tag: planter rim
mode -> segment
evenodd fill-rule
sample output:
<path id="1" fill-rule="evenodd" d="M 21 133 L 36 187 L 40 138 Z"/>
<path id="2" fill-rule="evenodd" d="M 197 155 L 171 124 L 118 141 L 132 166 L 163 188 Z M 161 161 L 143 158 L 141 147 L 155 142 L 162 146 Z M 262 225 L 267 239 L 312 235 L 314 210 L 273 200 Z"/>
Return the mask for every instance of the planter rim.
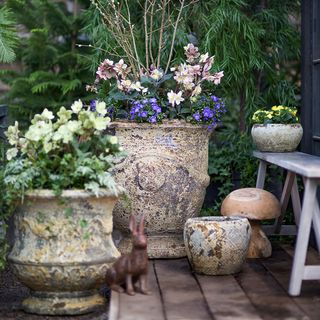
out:
<path id="1" fill-rule="evenodd" d="M 176 128 L 180 128 L 204 130 L 208 130 L 209 133 L 208 126 L 206 125 L 202 125 L 192 124 L 187 122 L 183 120 L 165 120 L 161 123 L 154 124 L 146 123 L 138 123 L 133 121 L 123 120 L 118 120 L 116 121 L 111 122 L 110 127 L 111 128 L 117 128 L 119 127 L 132 129 L 130 128 L 150 129 L 167 128 L 172 129 Z M 217 128 L 215 126 L 213 129 Z"/>
<path id="2" fill-rule="evenodd" d="M 254 124 L 253 127 L 265 127 L 272 126 L 279 127 L 283 126 L 290 127 L 301 127 L 301 124 L 299 123 L 289 124 L 273 123 L 269 123 L 267 124 Z"/>
<path id="3" fill-rule="evenodd" d="M 224 216 L 206 216 L 204 217 L 197 217 L 189 218 L 186 223 L 193 222 L 197 223 L 198 222 L 210 223 L 223 222 L 228 222 L 244 220 L 249 220 L 245 217 L 237 216 L 232 216 L 228 217 Z"/>
<path id="4" fill-rule="evenodd" d="M 117 197 L 116 193 L 110 190 L 106 189 L 102 189 L 100 190 L 101 194 L 97 197 L 96 196 L 96 195 L 91 192 L 87 191 L 83 189 L 68 189 L 63 191 L 60 197 L 65 198 L 69 198 L 73 199 L 78 198 L 94 198 L 111 197 Z M 27 191 L 25 194 L 25 198 L 38 198 L 53 199 L 58 197 L 54 194 L 53 190 L 47 189 L 35 189 L 33 190 Z"/>

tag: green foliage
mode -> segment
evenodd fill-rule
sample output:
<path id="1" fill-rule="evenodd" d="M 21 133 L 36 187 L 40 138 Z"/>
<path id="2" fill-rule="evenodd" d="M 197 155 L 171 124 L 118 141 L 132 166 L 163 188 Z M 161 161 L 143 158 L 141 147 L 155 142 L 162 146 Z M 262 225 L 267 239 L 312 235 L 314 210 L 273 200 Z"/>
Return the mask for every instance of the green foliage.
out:
<path id="1" fill-rule="evenodd" d="M 297 104 L 294 79 L 290 73 L 290 69 L 298 68 L 298 63 L 295 67 L 293 64 L 299 57 L 300 42 L 298 25 L 294 25 L 292 17 L 297 17 L 300 9 L 299 2 L 290 0 L 278 1 L 234 0 L 227 1 L 223 0 L 204 0 L 192 8 L 189 17 L 197 16 L 199 18 L 188 22 L 197 33 L 200 43 L 204 41 L 206 49 L 215 54 L 218 69 L 224 70 L 225 78 L 222 84 L 223 96 L 230 98 L 235 102 L 229 106 L 229 111 L 237 110 L 238 114 L 237 126 L 242 133 L 248 129 L 249 120 L 256 109 L 268 105 L 282 104 L 295 106 Z"/>
<path id="2" fill-rule="evenodd" d="M 85 38 L 79 31 L 83 26 L 81 11 L 76 9 L 75 1 L 71 2 L 74 7 L 73 12 L 68 11 L 66 3 L 46 0 L 8 0 L 7 4 L 20 26 L 21 32 L 24 36 L 20 40 L 20 44 L 16 51 L 18 55 L 16 61 L 22 65 L 21 71 L 9 72 L 3 79 L 12 87 L 3 100 L 6 104 L 10 104 L 10 111 L 13 118 L 20 120 L 21 125 L 25 126 L 35 113 L 40 112 L 45 106 L 55 110 L 62 105 L 67 105 L 77 98 L 81 98 L 87 101 L 93 97 L 85 91 L 85 84 L 91 81 L 92 75 L 86 66 L 86 50 L 82 48 L 80 53 L 76 44 L 86 44 Z M 88 1 L 84 1 L 84 6 L 88 5 Z"/>
<path id="3" fill-rule="evenodd" d="M 16 34 L 15 25 L 16 21 L 15 21 L 13 13 L 7 7 L 3 6 L 4 7 L 0 7 L 0 62 L 9 63 L 14 61 L 16 57 L 14 50 L 18 44 L 18 38 Z"/>
<path id="4" fill-rule="evenodd" d="M 225 131 L 220 133 L 219 140 L 224 142 L 217 143 L 211 142 L 209 146 L 209 174 L 211 177 L 211 181 L 219 186 L 218 191 L 218 196 L 213 211 L 220 212 L 220 207 L 223 200 L 235 187 L 234 179 L 239 179 L 240 187 L 254 187 L 255 185 L 256 175 L 259 162 L 252 157 L 253 145 L 251 139 L 251 137 L 246 134 L 240 135 Z"/>

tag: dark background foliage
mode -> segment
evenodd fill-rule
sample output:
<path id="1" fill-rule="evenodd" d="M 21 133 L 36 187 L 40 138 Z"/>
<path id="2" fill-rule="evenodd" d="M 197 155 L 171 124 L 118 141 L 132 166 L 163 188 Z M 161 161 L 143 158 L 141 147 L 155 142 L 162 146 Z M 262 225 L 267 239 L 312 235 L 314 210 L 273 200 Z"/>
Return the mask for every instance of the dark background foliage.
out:
<path id="1" fill-rule="evenodd" d="M 217 211 L 222 198 L 236 186 L 254 186 L 256 165 L 251 156 L 253 146 L 250 137 L 250 119 L 254 111 L 260 108 L 269 108 L 276 103 L 299 107 L 300 73 L 299 57 L 300 51 L 300 2 L 295 0 L 201 0 L 196 4 L 188 7 L 179 26 L 173 60 L 176 64 L 183 59 L 183 46 L 190 42 L 199 45 L 200 49 L 215 55 L 215 65 L 218 70 L 224 70 L 225 76 L 215 94 L 224 98 L 228 111 L 224 119 L 224 125 L 216 130 L 211 140 L 210 147 L 209 172 L 213 183 L 218 184 L 218 189 L 211 197 L 211 205 L 215 203 Z M 16 67 L 8 71 L 0 71 L 1 80 L 11 88 L 1 100 L 10 106 L 11 118 L 26 122 L 35 113 L 46 107 L 53 109 L 79 98 L 89 101 L 93 96 L 85 91 L 85 84 L 94 82 L 95 77 L 94 73 L 100 61 L 107 57 L 115 58 L 123 53 L 117 47 L 107 28 L 101 23 L 101 17 L 88 0 L 76 1 L 21 0 L 9 0 L 5 3 L 17 21 L 20 40 L 16 51 Z M 143 57 L 144 39 L 141 1 L 129 1 L 136 32 L 138 50 Z M 163 51 L 163 60 L 168 56 L 171 33 L 169 28 L 165 35 L 166 42 Z M 93 45 L 92 48 L 85 46 L 79 48 L 76 44 Z M 154 51 L 158 45 L 154 38 Z M 156 17 L 156 23 L 160 22 L 160 17 Z"/>

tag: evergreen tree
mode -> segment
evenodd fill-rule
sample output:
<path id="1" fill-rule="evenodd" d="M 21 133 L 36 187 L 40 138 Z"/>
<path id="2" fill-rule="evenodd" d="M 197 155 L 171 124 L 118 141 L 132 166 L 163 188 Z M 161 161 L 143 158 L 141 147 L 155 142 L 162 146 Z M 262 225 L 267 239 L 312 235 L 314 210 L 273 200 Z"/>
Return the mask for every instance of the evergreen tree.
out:
<path id="1" fill-rule="evenodd" d="M 16 56 L 14 50 L 18 43 L 18 38 L 15 31 L 15 21 L 12 13 L 7 7 L 3 6 L 0 10 L 0 62 L 8 63 L 13 62 Z"/>
<path id="2" fill-rule="evenodd" d="M 79 30 L 83 27 L 81 10 L 78 1 L 58 2 L 46 0 L 8 0 L 7 5 L 15 16 L 20 27 L 21 43 L 18 49 L 17 61 L 22 63 L 22 72 L 13 73 L 5 78 L 11 88 L 5 99 L 10 105 L 13 117 L 26 121 L 44 107 L 55 108 L 80 98 L 91 99 L 85 90 L 85 84 L 92 82 L 92 74 L 86 67 L 85 49 L 79 52 L 78 43 L 82 44 L 87 42 Z M 88 1 L 83 1 L 82 6 L 88 5 Z"/>

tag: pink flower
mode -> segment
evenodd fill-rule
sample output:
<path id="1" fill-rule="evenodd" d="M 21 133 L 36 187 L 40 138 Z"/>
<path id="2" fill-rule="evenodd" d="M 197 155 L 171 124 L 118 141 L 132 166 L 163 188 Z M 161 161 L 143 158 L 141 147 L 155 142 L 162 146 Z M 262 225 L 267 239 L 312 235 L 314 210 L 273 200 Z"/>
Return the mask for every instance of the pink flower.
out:
<path id="1" fill-rule="evenodd" d="M 200 53 L 198 51 L 198 47 L 195 47 L 193 44 L 189 43 L 188 45 L 184 47 L 186 58 L 187 56 L 187 62 L 192 63 L 200 56 Z"/>
<path id="2" fill-rule="evenodd" d="M 125 64 L 123 59 L 120 59 L 118 63 L 116 63 L 114 69 L 117 74 L 122 78 L 125 79 L 127 75 L 130 71 L 130 68 L 128 68 L 127 64 Z"/>
<path id="3" fill-rule="evenodd" d="M 216 73 L 212 76 L 212 80 L 216 86 L 217 85 L 220 84 L 221 80 L 222 77 L 224 76 L 223 71 L 221 71 Z"/>
<path id="4" fill-rule="evenodd" d="M 111 78 L 116 76 L 116 74 L 114 68 L 114 62 L 108 59 L 105 59 L 100 65 L 96 73 L 99 80 L 101 79 L 106 80 L 111 79 Z"/>

